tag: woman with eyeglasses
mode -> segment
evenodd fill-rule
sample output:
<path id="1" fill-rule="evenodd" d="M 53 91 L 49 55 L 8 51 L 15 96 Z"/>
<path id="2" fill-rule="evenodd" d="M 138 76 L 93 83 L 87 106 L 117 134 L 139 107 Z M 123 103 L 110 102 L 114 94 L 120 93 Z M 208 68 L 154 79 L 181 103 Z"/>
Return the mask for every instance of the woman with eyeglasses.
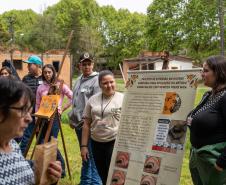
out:
<path id="1" fill-rule="evenodd" d="M 188 116 L 187 121 L 190 128 L 190 141 L 192 146 L 191 151 L 189 165 L 193 183 L 195 185 L 222 185 L 226 184 L 226 59 L 222 56 L 211 56 L 203 63 L 203 67 L 202 76 L 205 86 L 211 88 L 211 90 L 206 92 L 203 96 L 199 104 L 196 108 L 192 110 Z"/>
<path id="2" fill-rule="evenodd" d="M 0 77 L 0 141 L 0 184 L 21 185 L 28 185 L 35 184 L 35 178 L 33 170 L 34 166 L 32 165 L 32 161 L 28 162 L 23 156 L 17 143 L 14 139 L 16 137 L 21 137 L 24 131 L 32 119 L 31 115 L 32 109 L 34 102 L 33 94 L 29 87 L 19 81 L 17 81 L 7 78 Z M 61 166 L 59 161 L 55 161 L 50 163 L 48 170 L 49 174 L 54 181 L 56 181 L 60 178 L 62 170 Z"/>
<path id="3" fill-rule="evenodd" d="M 116 84 L 114 76 L 111 71 L 106 70 L 100 72 L 98 80 L 102 92 L 98 93 L 90 98 L 87 103 L 85 107 L 83 115 L 84 123 L 82 133 L 81 156 L 84 161 L 87 161 L 89 159 L 88 140 L 91 136 L 91 141 L 92 151 L 95 163 L 99 174 L 102 180 L 103 185 L 106 184 L 108 172 L 114 145 L 118 130 L 122 104 L 123 98 L 123 94 L 119 92 L 116 92 Z"/>
<path id="4" fill-rule="evenodd" d="M 36 95 L 36 112 L 37 112 L 40 106 L 41 100 L 43 96 L 48 95 L 54 94 L 58 94 L 60 95 L 60 99 L 59 101 L 57 114 L 55 114 L 55 115 L 50 135 L 50 137 L 52 136 L 56 138 L 57 138 L 59 130 L 59 116 L 67 109 L 71 106 L 72 98 L 73 94 L 69 87 L 61 81 L 62 82 L 58 81 L 57 82 L 56 73 L 54 66 L 50 64 L 47 64 L 43 66 L 42 70 L 42 74 L 43 84 L 40 85 L 37 90 Z M 63 158 L 59 150 L 57 150 L 57 159 L 62 162 L 61 163 L 63 171 L 62 173 L 62 177 L 66 176 L 65 175 L 65 163 Z M 40 142 L 43 142 L 44 140 L 48 125 L 49 124 L 45 124 L 42 132 L 40 138 Z M 67 97 L 68 101 L 69 102 L 62 107 L 63 100 L 65 96 Z"/>

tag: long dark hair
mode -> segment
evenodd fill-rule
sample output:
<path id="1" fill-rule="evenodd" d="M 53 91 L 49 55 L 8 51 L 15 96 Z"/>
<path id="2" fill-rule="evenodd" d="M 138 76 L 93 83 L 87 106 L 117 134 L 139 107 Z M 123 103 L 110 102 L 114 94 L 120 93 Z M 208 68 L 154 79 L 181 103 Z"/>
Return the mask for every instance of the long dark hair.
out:
<path id="1" fill-rule="evenodd" d="M 52 84 L 56 83 L 57 80 L 56 75 L 56 71 L 53 65 L 51 64 L 47 64 L 43 66 L 42 71 L 42 77 L 43 81 L 47 82 L 47 81 L 44 75 L 44 69 L 47 68 L 51 69 L 53 73 L 53 75 L 50 81 L 51 85 Z"/>
<path id="2" fill-rule="evenodd" d="M 34 105 L 34 102 L 35 98 L 33 93 L 31 89 L 26 85 L 23 82 L 9 78 L 0 77 L 0 110 L 2 113 L 3 117 L 4 118 L 0 120 L 2 122 L 7 118 L 9 114 L 10 106 L 18 102 L 23 96 L 25 99 L 25 106 L 28 106 L 27 109 L 28 109 Z M 29 102 L 30 102 L 30 106 L 29 106 Z"/>
<path id="3" fill-rule="evenodd" d="M 3 66 L 0 70 L 0 75 L 2 71 L 5 70 L 10 74 L 8 75 L 12 75 L 12 72 L 9 67 L 5 66 Z"/>
<path id="4" fill-rule="evenodd" d="M 226 58 L 222 56 L 209 56 L 211 57 L 207 58 L 206 63 L 210 69 L 214 72 L 216 79 L 215 89 L 216 88 L 220 85 L 225 84 L 226 86 Z"/>

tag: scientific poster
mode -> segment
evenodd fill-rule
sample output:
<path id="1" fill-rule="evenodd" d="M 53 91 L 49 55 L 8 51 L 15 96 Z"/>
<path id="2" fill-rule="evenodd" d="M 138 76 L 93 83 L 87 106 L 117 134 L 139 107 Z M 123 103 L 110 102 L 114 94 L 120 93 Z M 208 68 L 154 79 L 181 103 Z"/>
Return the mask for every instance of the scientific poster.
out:
<path id="1" fill-rule="evenodd" d="M 186 137 L 186 129 L 187 131 L 186 120 L 187 114 L 193 109 L 197 85 L 200 78 L 200 69 L 193 69 L 191 70 L 140 71 L 135 71 L 129 72 L 129 79 L 126 85 L 128 90 L 125 93 L 118 135 L 116 140 L 109 171 L 107 185 L 178 185 L 180 177 Z"/>

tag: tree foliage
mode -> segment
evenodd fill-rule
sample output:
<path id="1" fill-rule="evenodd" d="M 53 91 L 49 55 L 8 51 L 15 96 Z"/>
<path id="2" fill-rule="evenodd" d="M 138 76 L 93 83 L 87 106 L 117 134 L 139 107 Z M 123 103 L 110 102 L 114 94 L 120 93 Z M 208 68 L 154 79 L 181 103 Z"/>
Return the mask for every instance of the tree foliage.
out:
<path id="1" fill-rule="evenodd" d="M 80 52 L 87 51 L 92 53 L 97 57 L 104 57 L 110 67 L 117 68 L 119 63 L 125 58 L 136 57 L 141 50 L 161 51 L 168 50 L 172 53 L 178 54 L 182 53 L 200 60 L 206 56 L 219 53 L 219 26 L 217 0 L 153 0 L 150 4 L 147 10 L 147 15 L 136 13 L 132 13 L 125 9 L 121 9 L 117 10 L 111 6 L 106 6 L 100 7 L 95 0 L 61 0 L 56 4 L 46 9 L 42 14 L 38 14 L 30 10 L 14 10 L 3 13 L 0 17 L 0 44 L 6 46 L 12 44 L 10 40 L 14 34 L 13 42 L 22 49 L 26 49 L 39 52 L 43 52 L 50 49 L 63 49 L 65 48 L 69 33 L 73 30 L 75 31 L 73 39 L 70 46 L 70 50 L 75 62 Z M 10 21 L 13 26 L 10 31 Z"/>
<path id="2" fill-rule="evenodd" d="M 131 13 L 127 10 L 121 9 L 117 11 L 111 6 L 102 7 L 101 25 L 100 30 L 102 34 L 103 40 L 103 44 L 105 49 L 104 52 L 106 57 L 107 55 L 109 62 L 109 66 L 117 66 L 118 63 L 122 62 L 124 58 L 135 57 L 139 54 L 140 50 L 145 49 L 145 26 L 146 16 L 142 14 L 135 13 Z"/>
<path id="3" fill-rule="evenodd" d="M 154 0 L 152 4 L 148 8 L 148 19 L 147 24 L 149 43 L 149 49 L 155 51 L 164 50 L 168 50 L 175 53 L 179 53 L 182 51 L 187 51 L 184 53 L 196 59 L 200 60 L 204 57 L 214 54 L 218 54 L 219 36 L 219 24 L 218 15 L 217 0 L 163 0 L 165 1 L 158 0 Z"/>

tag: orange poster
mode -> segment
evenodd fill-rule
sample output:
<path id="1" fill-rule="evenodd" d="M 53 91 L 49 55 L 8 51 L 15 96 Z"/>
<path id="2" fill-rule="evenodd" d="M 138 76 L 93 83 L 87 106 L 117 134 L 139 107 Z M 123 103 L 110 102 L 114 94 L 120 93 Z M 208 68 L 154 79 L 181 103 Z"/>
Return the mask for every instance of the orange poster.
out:
<path id="1" fill-rule="evenodd" d="M 49 118 L 47 119 L 51 118 L 51 117 L 54 113 L 58 106 L 58 104 L 60 97 L 59 95 L 46 95 L 48 96 L 43 96 L 41 102 L 39 110 L 35 113 L 35 116 L 45 118 Z"/>

